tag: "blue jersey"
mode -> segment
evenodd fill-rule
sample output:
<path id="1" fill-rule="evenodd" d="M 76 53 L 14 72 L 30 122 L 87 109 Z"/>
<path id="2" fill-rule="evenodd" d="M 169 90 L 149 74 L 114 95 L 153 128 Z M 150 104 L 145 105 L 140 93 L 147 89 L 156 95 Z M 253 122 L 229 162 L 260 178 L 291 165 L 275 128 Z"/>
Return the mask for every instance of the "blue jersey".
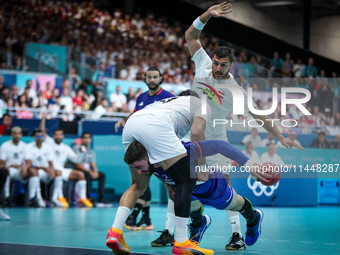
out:
<path id="1" fill-rule="evenodd" d="M 231 188 L 228 184 L 222 172 L 218 171 L 214 171 L 210 173 L 209 180 L 200 185 L 196 185 L 192 195 L 192 201 L 198 200 L 205 205 L 210 205 L 221 210 L 225 209 L 230 203 L 233 197 L 233 193 Z M 243 165 L 250 159 L 240 151 L 225 141 L 215 140 L 206 140 L 206 141 L 182 143 L 186 149 L 190 158 L 191 166 L 191 170 L 194 174 L 194 160 L 200 158 L 210 156 L 219 153 L 238 162 Z M 167 172 L 160 168 L 156 168 L 154 171 L 154 175 L 162 181 L 172 186 L 175 186 L 175 184 Z"/>
<path id="2" fill-rule="evenodd" d="M 156 94 L 152 96 L 149 96 L 149 91 L 143 93 L 139 95 L 136 101 L 136 105 L 134 111 L 138 111 L 142 109 L 146 106 L 155 102 L 155 101 L 159 101 L 166 98 L 174 97 L 174 95 L 167 91 L 161 88 L 161 90 Z"/>

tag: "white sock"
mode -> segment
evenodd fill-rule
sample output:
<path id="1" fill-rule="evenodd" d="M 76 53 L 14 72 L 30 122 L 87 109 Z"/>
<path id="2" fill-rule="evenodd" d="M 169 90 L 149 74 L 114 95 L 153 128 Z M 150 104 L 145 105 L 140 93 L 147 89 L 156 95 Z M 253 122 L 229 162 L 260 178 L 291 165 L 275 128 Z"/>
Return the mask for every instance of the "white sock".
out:
<path id="1" fill-rule="evenodd" d="M 76 184 L 77 187 L 79 192 L 80 199 L 86 198 L 86 180 L 79 180 L 81 181 L 77 181 Z"/>
<path id="2" fill-rule="evenodd" d="M 242 237 L 240 225 L 240 221 L 239 212 L 227 210 L 227 211 L 230 221 L 232 229 L 232 232 L 235 233 L 239 233 L 240 237 Z"/>
<path id="3" fill-rule="evenodd" d="M 187 234 L 187 227 L 189 219 L 190 218 L 186 218 L 180 217 L 175 216 L 175 240 L 180 243 L 181 243 L 187 240 L 188 239 Z"/>
<path id="4" fill-rule="evenodd" d="M 3 189 L 5 199 L 7 199 L 10 195 L 10 178 L 8 175 Z M 1 194 L 1 190 L 0 192 Z"/>
<path id="5" fill-rule="evenodd" d="M 57 176 L 56 178 L 55 176 L 54 183 L 54 187 L 53 192 L 52 201 L 59 199 L 58 198 L 63 196 L 62 191 L 63 184 L 63 180 L 61 176 Z"/>
<path id="6" fill-rule="evenodd" d="M 37 192 L 37 199 L 43 200 L 41 192 L 40 180 L 39 178 L 37 185 L 37 190 L 36 188 Z"/>
<path id="7" fill-rule="evenodd" d="M 168 230 L 171 235 L 174 233 L 175 221 L 174 207 L 174 203 L 170 198 L 168 201 L 168 208 L 166 222 L 165 229 Z"/>
<path id="8" fill-rule="evenodd" d="M 123 227 L 126 221 L 130 214 L 131 210 L 128 208 L 124 206 L 119 206 L 116 214 L 115 219 L 113 223 L 112 228 L 118 229 L 119 230 L 123 230 Z"/>
<path id="9" fill-rule="evenodd" d="M 35 197 L 36 196 L 37 188 L 39 185 L 40 187 L 39 178 L 38 176 L 32 176 L 34 177 L 30 177 L 29 180 L 28 188 L 29 194 L 29 199 L 31 199 Z"/>

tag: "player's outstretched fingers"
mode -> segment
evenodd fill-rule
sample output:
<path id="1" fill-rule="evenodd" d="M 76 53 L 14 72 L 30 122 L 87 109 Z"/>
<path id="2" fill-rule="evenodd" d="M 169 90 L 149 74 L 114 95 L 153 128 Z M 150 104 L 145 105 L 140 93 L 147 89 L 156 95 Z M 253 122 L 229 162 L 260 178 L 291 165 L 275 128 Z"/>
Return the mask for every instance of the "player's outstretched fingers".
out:
<path id="1" fill-rule="evenodd" d="M 302 150 L 305 149 L 303 147 L 299 145 L 292 141 L 290 143 L 291 147 L 292 146 Z"/>

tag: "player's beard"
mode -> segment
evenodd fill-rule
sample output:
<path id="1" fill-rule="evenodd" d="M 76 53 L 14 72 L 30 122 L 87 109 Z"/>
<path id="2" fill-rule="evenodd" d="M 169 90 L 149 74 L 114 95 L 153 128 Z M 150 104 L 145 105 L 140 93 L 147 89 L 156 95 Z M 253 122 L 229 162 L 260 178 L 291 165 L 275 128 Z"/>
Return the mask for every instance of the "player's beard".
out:
<path id="1" fill-rule="evenodd" d="M 149 89 L 150 90 L 155 91 L 156 89 L 157 91 L 160 85 L 160 83 L 156 84 L 157 83 L 153 84 L 147 84 L 147 85 Z M 152 85 L 152 87 L 149 86 Z"/>
<path id="2" fill-rule="evenodd" d="M 230 69 L 229 67 L 229 69 L 218 79 L 223 79 L 227 77 L 229 73 Z M 214 73 L 215 75 L 216 78 L 216 72 Z"/>

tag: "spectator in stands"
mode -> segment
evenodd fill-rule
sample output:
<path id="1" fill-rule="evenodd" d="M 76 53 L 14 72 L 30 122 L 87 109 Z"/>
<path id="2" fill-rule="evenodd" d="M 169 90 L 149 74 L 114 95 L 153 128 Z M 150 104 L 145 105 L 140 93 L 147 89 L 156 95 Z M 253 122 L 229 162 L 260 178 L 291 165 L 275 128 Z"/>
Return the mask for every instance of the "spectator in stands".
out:
<path id="1" fill-rule="evenodd" d="M 270 69 L 273 73 L 274 71 L 274 77 L 280 77 L 281 75 L 281 70 L 283 66 L 283 61 L 279 56 L 278 52 L 275 51 L 273 55 L 273 59 L 271 59 L 270 64 Z"/>
<path id="2" fill-rule="evenodd" d="M 30 88 L 26 87 L 24 91 L 24 94 L 20 96 L 22 97 L 25 96 L 25 100 L 26 98 L 25 102 L 27 106 L 28 107 L 33 108 L 37 105 L 36 104 L 37 97 L 33 98 L 32 98 L 29 96 Z"/>
<path id="3" fill-rule="evenodd" d="M 288 135 L 288 139 L 292 141 L 300 146 L 301 146 L 300 142 L 296 139 L 296 132 L 292 131 L 290 131 Z M 277 147 L 280 148 L 285 148 L 281 143 L 277 143 Z"/>
<path id="4" fill-rule="evenodd" d="M 36 108 L 44 108 L 48 105 L 48 101 L 45 96 L 43 92 L 41 91 L 39 91 L 37 101 L 36 99 L 36 103 L 33 104 L 36 105 Z"/>
<path id="5" fill-rule="evenodd" d="M 243 75 L 240 75 L 238 80 L 238 84 L 244 89 L 247 91 L 247 88 L 251 86 L 249 82 L 245 79 Z"/>
<path id="6" fill-rule="evenodd" d="M 4 84 L 4 76 L 2 75 L 0 75 L 0 95 L 2 92 L 2 90 L 5 85 Z"/>
<path id="7" fill-rule="evenodd" d="M 133 87 L 129 87 L 128 94 L 124 95 L 126 96 L 126 101 L 128 104 L 130 100 L 134 100 L 135 96 L 135 92 Z"/>
<path id="8" fill-rule="evenodd" d="M 87 171 L 83 170 L 85 174 L 86 179 L 87 183 L 87 197 L 90 197 L 92 184 L 91 184 L 93 180 L 98 180 L 99 196 L 98 201 L 96 205 L 98 207 L 112 207 L 112 204 L 105 200 L 105 177 L 106 179 L 105 173 L 99 172 L 96 163 L 96 155 L 94 151 L 90 147 L 92 141 L 92 137 L 90 133 L 84 132 L 81 137 L 81 144 L 77 145 L 73 147 L 74 152 L 78 155 L 78 159 L 82 165 Z"/>
<path id="9" fill-rule="evenodd" d="M 93 120 L 98 120 L 103 115 L 107 112 L 108 103 L 107 99 L 102 99 L 100 104 L 94 109 L 92 117 Z"/>
<path id="10" fill-rule="evenodd" d="M 10 91 L 8 87 L 6 86 L 5 85 L 2 89 L 0 97 L 1 101 L 2 99 L 6 104 L 7 102 L 10 97 Z"/>
<path id="11" fill-rule="evenodd" d="M 116 88 L 116 93 L 112 93 L 110 96 L 110 101 L 112 109 L 115 112 L 126 111 L 126 104 L 127 100 L 125 95 L 121 93 L 121 88 L 122 87 L 118 86 Z"/>
<path id="12" fill-rule="evenodd" d="M 43 92 L 46 99 L 49 100 L 52 96 L 51 86 L 51 82 L 47 82 L 46 84 L 46 88 L 44 92 Z"/>
<path id="13" fill-rule="evenodd" d="M 82 106 L 83 104 L 85 93 L 83 89 L 79 89 L 77 92 L 76 96 L 73 99 L 73 108 L 75 108 L 77 106 Z"/>
<path id="14" fill-rule="evenodd" d="M 295 64 L 294 65 L 292 71 L 294 75 L 293 76 L 297 78 L 301 78 L 302 76 L 303 71 L 305 67 L 305 65 L 303 64 L 301 59 L 299 59 L 301 58 L 297 59 L 297 63 Z"/>
<path id="15" fill-rule="evenodd" d="M 15 103 L 13 99 L 11 98 L 10 98 L 7 103 L 7 107 L 15 107 Z M 17 110 L 7 110 L 7 113 L 11 115 L 15 115 L 16 111 Z M 0 106 L 1 108 L 1 104 L 0 102 Z M 0 113 L 2 113 L 1 110 Z M 1 99 L 0 101 L 2 102 Z"/>
<path id="16" fill-rule="evenodd" d="M 313 58 L 309 58 L 308 60 L 308 64 L 303 70 L 302 76 L 306 78 L 310 78 L 308 79 L 315 78 L 317 75 L 317 69 L 314 65 L 313 66 L 314 62 Z"/>
<path id="17" fill-rule="evenodd" d="M 28 96 L 33 99 L 37 98 L 37 93 L 35 89 L 33 88 L 32 87 L 32 80 L 27 80 L 26 85 L 26 87 L 21 89 L 20 88 L 19 95 L 25 94 L 24 93 L 26 88 L 30 89 L 29 90 Z"/>
<path id="18" fill-rule="evenodd" d="M 283 64 L 281 72 L 282 72 L 283 79 L 283 83 L 287 86 L 289 86 L 291 81 L 292 72 L 293 66 L 293 60 L 292 62 L 290 53 L 286 53 L 286 58 Z"/>
<path id="19" fill-rule="evenodd" d="M 335 121 L 334 117 L 331 117 L 329 121 L 328 126 L 326 126 L 327 133 L 330 135 L 336 135 L 340 134 L 340 128 L 337 126 L 335 126 Z"/>
<path id="20" fill-rule="evenodd" d="M 74 66 L 72 66 L 71 81 L 72 90 L 76 92 L 79 88 L 82 82 L 82 80 L 79 74 L 78 75 L 78 71 L 77 68 Z"/>
<path id="21" fill-rule="evenodd" d="M 257 153 L 254 149 L 253 143 L 249 141 L 245 145 L 246 150 L 242 151 L 249 159 L 256 163 L 261 164 L 261 161 Z"/>
<path id="22" fill-rule="evenodd" d="M 316 85 L 315 89 L 317 92 L 317 103 L 320 109 L 324 109 L 325 104 L 327 99 L 328 81 L 328 80 L 325 76 L 325 72 L 322 68 L 322 70 L 320 70 L 320 76 L 317 77 L 316 81 Z"/>
<path id="23" fill-rule="evenodd" d="M 262 164 L 267 163 L 273 163 L 279 166 L 283 166 L 288 165 L 284 163 L 281 158 L 276 152 L 277 150 L 275 145 L 274 144 L 270 144 L 268 147 L 268 148 L 267 152 L 263 153 L 261 156 L 261 160 Z"/>
<path id="24" fill-rule="evenodd" d="M 242 144 L 246 144 L 247 142 L 251 141 L 255 147 L 257 147 L 261 146 L 261 138 L 258 134 L 258 132 L 256 128 L 252 128 L 250 134 L 245 136 L 242 141 Z"/>
<path id="25" fill-rule="evenodd" d="M 14 101 L 15 102 L 17 102 L 19 97 L 19 90 L 17 85 L 15 84 L 11 87 L 10 96 Z"/>
<path id="26" fill-rule="evenodd" d="M 262 63 L 262 59 L 260 55 L 256 56 L 256 62 L 254 66 L 254 72 L 255 76 L 253 77 L 267 77 L 265 68 Z"/>
<path id="27" fill-rule="evenodd" d="M 6 129 L 10 130 L 12 127 L 12 116 L 8 114 L 4 114 L 2 118 L 2 124 L 0 126 L 0 135 L 3 136 L 5 132 Z"/>
<path id="28" fill-rule="evenodd" d="M 110 76 L 109 74 L 105 72 L 105 63 L 101 63 L 100 65 L 100 69 L 93 74 L 92 79 L 92 83 L 94 87 L 94 91 L 95 95 L 98 91 L 102 91 L 103 93 L 104 87 L 104 78 L 109 78 Z"/>
<path id="29" fill-rule="evenodd" d="M 333 149 L 340 149 L 340 136 L 339 134 L 335 136 L 335 140 L 331 142 L 330 148 Z"/>
<path id="30" fill-rule="evenodd" d="M 60 102 L 61 106 L 65 105 L 65 110 L 68 112 L 72 111 L 73 106 L 73 102 L 71 97 L 69 95 L 69 90 L 68 88 L 64 88 L 62 92 L 62 96 L 60 98 Z"/>
<path id="31" fill-rule="evenodd" d="M 318 137 L 313 140 L 310 147 L 314 148 L 325 149 L 330 148 L 330 143 L 326 140 L 326 136 L 325 132 L 319 132 Z"/>
<path id="32" fill-rule="evenodd" d="M 57 98 L 59 98 L 59 90 L 58 88 L 54 88 L 52 92 L 52 96 L 49 100 L 48 98 L 48 105 L 52 105 L 51 104 L 53 105 L 57 103 Z"/>
<path id="33" fill-rule="evenodd" d="M 261 141 L 261 145 L 260 146 L 262 147 L 266 147 L 270 144 L 272 144 L 276 145 L 277 141 L 275 139 L 274 135 L 269 132 L 267 134 L 267 138 L 265 138 Z"/>
<path id="34" fill-rule="evenodd" d="M 18 102 L 18 107 L 23 108 L 19 110 L 17 110 L 17 118 L 22 119 L 31 119 L 32 117 L 32 113 L 29 109 L 29 105 L 28 107 L 27 102 L 28 102 L 26 94 L 24 94 L 20 96 Z M 32 101 L 31 104 L 32 106 Z"/>

